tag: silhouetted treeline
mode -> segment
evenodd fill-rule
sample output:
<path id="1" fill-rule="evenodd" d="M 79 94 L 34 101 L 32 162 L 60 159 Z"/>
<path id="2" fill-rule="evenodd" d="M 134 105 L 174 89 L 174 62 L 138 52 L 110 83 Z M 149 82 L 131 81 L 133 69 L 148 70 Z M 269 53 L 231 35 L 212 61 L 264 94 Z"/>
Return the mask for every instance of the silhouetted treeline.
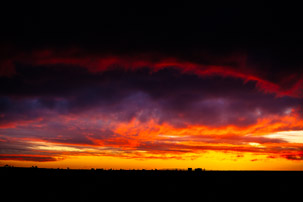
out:
<path id="1" fill-rule="evenodd" d="M 62 169 L 17 168 L 6 168 L 2 167 L 0 170 L 0 175 L 2 187 L 1 192 L 3 197 L 7 196 L 13 201 L 22 201 L 26 200 L 35 201 L 136 201 L 224 201 L 228 200 L 237 201 L 272 201 L 277 200 L 290 201 L 294 201 L 301 197 L 302 189 L 303 172 L 280 172 L 258 171 L 220 171 L 198 172 L 192 171 L 164 170 L 84 170 Z"/>

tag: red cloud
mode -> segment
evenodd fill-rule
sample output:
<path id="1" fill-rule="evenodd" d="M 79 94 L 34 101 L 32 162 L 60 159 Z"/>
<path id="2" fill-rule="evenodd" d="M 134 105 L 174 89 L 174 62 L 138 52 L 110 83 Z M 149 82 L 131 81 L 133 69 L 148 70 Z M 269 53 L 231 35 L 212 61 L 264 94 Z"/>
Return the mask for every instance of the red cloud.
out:
<path id="1" fill-rule="evenodd" d="M 269 110 L 268 114 L 258 117 L 259 111 L 254 109 L 253 104 L 240 106 L 255 101 L 253 96 L 244 99 L 230 108 L 229 115 L 235 113 L 236 119 L 246 119 L 239 111 L 244 111 L 249 108 L 254 120 L 248 124 L 236 124 L 235 120 L 221 124 L 214 125 L 196 122 L 189 119 L 187 124 L 175 126 L 171 119 L 185 120 L 186 116 L 197 119 L 204 113 L 207 120 L 218 120 L 210 117 L 215 114 L 213 105 L 207 108 L 209 99 L 196 104 L 212 110 L 186 114 L 190 109 L 188 108 L 178 113 L 173 110 L 178 109 L 188 102 L 183 100 L 180 105 L 172 106 L 171 98 L 175 100 L 185 98 L 183 94 L 173 97 L 173 93 L 168 95 L 168 104 L 162 108 L 167 112 L 162 114 L 164 121 L 153 120 L 154 111 L 148 111 L 144 118 L 142 114 L 145 109 L 153 108 L 147 102 L 153 103 L 139 93 L 125 98 L 117 92 L 117 97 L 107 102 L 103 99 L 107 94 L 100 93 L 99 89 L 87 100 L 79 99 L 79 102 L 72 103 L 76 98 L 78 94 L 72 94 L 65 99 L 44 100 L 26 99 L 28 95 L 21 89 L 20 94 L 25 97 L 26 103 L 16 99 L 4 100 L 3 109 L 12 114 L 10 119 L 1 114 L 2 121 L 0 128 L 6 137 L 15 137 L 8 142 L 0 140 L 4 152 L 0 156 L 0 160 L 45 161 L 55 161 L 58 154 L 73 155 L 98 155 L 119 156 L 125 158 L 181 158 L 182 154 L 189 153 L 200 153 L 206 151 L 218 151 L 245 152 L 278 156 L 292 160 L 302 160 L 302 154 L 293 150 L 303 146 L 280 139 L 273 139 L 261 137 L 274 131 L 302 129 L 303 125 L 296 107 L 288 110 L 270 112 L 269 108 L 279 99 L 273 98 L 268 103 L 263 103 L 266 98 L 260 99 L 262 103 L 256 106 L 264 106 L 264 111 Z M 156 56 L 152 54 L 136 56 L 108 56 L 84 53 L 75 50 L 68 52 L 41 51 L 21 54 L 2 64 L 8 68 L 0 74 L 13 77 L 12 73 L 19 74 L 13 69 L 13 64 L 20 64 L 38 67 L 45 66 L 56 66 L 61 72 L 60 65 L 75 66 L 81 66 L 88 75 L 85 80 L 96 74 L 112 69 L 129 72 L 143 68 L 149 68 L 151 75 L 166 69 L 176 69 L 184 75 L 197 75 L 201 77 L 217 76 L 237 78 L 246 82 L 253 81 L 259 90 L 265 93 L 274 93 L 278 96 L 302 97 L 302 88 L 303 80 L 290 75 L 280 83 L 272 81 L 265 76 L 261 76 L 257 70 L 247 69 L 242 58 L 232 57 L 218 62 L 213 59 L 206 62 L 197 62 Z M 57 151 L 51 151 L 51 147 L 39 146 L 34 149 L 30 142 L 25 140 L 39 141 L 57 144 Z M 64 111 L 70 101 L 74 106 L 82 105 L 84 110 Z M 228 99 L 222 100 L 210 100 L 211 104 L 215 103 L 220 107 L 228 105 Z M 41 155 L 31 155 L 17 154 L 20 150 L 39 154 L 49 154 L 49 156 Z M 98 98 L 95 104 L 91 104 L 96 93 L 97 92 L 103 95 L 102 99 Z M 127 98 L 129 102 L 122 105 L 113 102 L 117 100 L 122 100 Z M 100 111 L 95 110 L 102 100 L 105 108 Z M 92 118 L 98 112 L 106 114 L 102 118 L 98 117 Z M 226 116 L 226 108 L 222 108 L 224 116 L 231 120 L 232 116 Z M 138 117 L 138 110 L 143 118 L 135 124 Z M 29 75 L 25 83 L 34 83 Z M 289 103 L 287 99 L 279 100 L 281 104 Z M 61 109 L 67 115 L 63 117 L 59 116 Z M 39 71 L 34 71 L 33 76 L 39 77 Z M 68 151 L 59 151 L 67 147 L 73 147 Z M 279 102 L 274 108 L 282 109 Z M 50 93 L 41 98 L 55 96 Z M 48 80 L 57 79 L 57 70 L 54 77 Z M 145 91 L 157 96 L 157 92 Z M 138 107 L 137 100 L 144 102 Z M 73 91 L 72 87 L 62 93 Z M 16 154 L 5 154 L 13 150 Z M 39 96 L 44 87 L 35 95 Z M 238 92 L 238 100 L 243 95 Z M 187 87 L 184 94 L 188 95 L 186 91 L 192 86 Z M 26 116 L 20 116 L 22 110 Z M 179 87 L 173 90 L 180 92 Z M 26 133 L 27 139 L 21 136 Z M 160 105 L 156 105 L 155 109 L 159 109 Z M 197 94 L 201 89 L 192 93 Z M 164 93 L 170 90 L 169 86 Z M 164 116 L 171 113 L 173 116 Z M 109 97 L 115 95 L 108 93 Z M 220 112 L 217 117 L 222 117 Z M 70 76 L 66 73 L 62 76 Z M 292 77 L 296 81 L 290 81 Z M 92 86 L 88 86 L 85 92 Z M 124 115 L 126 119 L 120 119 Z M 64 77 L 63 83 L 67 82 Z M 81 74 L 79 78 L 85 77 Z M 197 108 L 191 110 L 196 112 Z M 11 107 L 10 112 L 7 106 Z M 26 143 L 21 143 L 23 139 Z M 298 106 L 294 104 L 289 106 Z M 115 112 L 111 114 L 111 110 Z"/>
<path id="2" fill-rule="evenodd" d="M 44 162 L 53 161 L 57 161 L 57 159 L 51 156 L 35 155 L 30 155 L 14 154 L 0 154 L 0 160 L 10 160 L 27 161 Z"/>
<path id="3" fill-rule="evenodd" d="M 48 50 L 23 53 L 1 62 L 1 70 L 0 75 L 12 75 L 15 71 L 12 65 L 16 63 L 35 65 L 56 65 L 60 64 L 67 65 L 79 66 L 88 68 L 91 72 L 101 72 L 113 68 L 123 68 L 129 71 L 142 68 L 143 67 L 150 67 L 151 73 L 166 68 L 174 68 L 178 69 L 182 72 L 189 74 L 196 74 L 201 76 L 220 75 L 218 76 L 239 78 L 246 82 L 249 81 L 253 81 L 257 83 L 257 87 L 262 91 L 266 93 L 274 93 L 278 96 L 284 96 L 303 97 L 303 79 L 297 76 L 292 72 L 288 73 L 288 75 L 284 75 L 285 78 L 280 78 L 281 82 L 273 82 L 264 75 L 261 76 L 260 70 L 257 70 L 246 63 L 244 55 L 234 55 L 218 58 L 201 55 L 201 57 L 207 62 L 198 62 L 181 59 L 174 57 L 167 57 L 154 54 L 123 55 L 112 55 L 92 54 L 84 52 L 78 49 L 72 49 L 74 50 L 62 51 Z"/>

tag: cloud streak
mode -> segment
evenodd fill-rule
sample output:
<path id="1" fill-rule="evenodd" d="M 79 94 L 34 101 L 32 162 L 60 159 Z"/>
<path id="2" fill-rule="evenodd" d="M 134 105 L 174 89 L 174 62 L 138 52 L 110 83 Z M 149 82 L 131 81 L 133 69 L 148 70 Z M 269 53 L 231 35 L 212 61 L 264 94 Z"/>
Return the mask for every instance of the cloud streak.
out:
<path id="1" fill-rule="evenodd" d="M 155 54 L 144 54 L 137 56 L 91 54 L 82 50 L 58 51 L 48 50 L 15 54 L 8 59 L 1 61 L 0 85 L 7 87 L 0 90 L 0 160 L 18 160 L 44 162 L 61 160 L 69 156 L 85 155 L 116 156 L 123 158 L 168 158 L 181 158 L 185 154 L 198 154 L 207 151 L 214 151 L 264 154 L 270 157 L 277 157 L 292 160 L 302 160 L 302 142 L 299 138 L 303 131 L 302 112 L 302 72 L 287 72 L 278 79 L 265 71 L 261 74 L 261 67 L 250 68 L 253 64 L 249 59 L 253 56 L 234 55 L 213 57 L 209 55 L 201 55 L 200 61 L 195 60 L 191 61 L 183 57 L 166 57 Z"/>

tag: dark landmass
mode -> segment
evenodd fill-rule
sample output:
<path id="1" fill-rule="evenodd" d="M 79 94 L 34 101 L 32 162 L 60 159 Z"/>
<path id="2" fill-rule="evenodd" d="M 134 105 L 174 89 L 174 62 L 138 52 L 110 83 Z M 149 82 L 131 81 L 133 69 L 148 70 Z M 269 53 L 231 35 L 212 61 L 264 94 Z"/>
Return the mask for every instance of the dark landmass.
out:
<path id="1" fill-rule="evenodd" d="M 303 172 L 283 171 L 203 171 L 145 170 L 81 170 L 26 168 L 5 168 L 0 168 L 1 187 L 1 198 L 7 198 L 7 201 L 273 201 L 277 200 L 286 201 L 294 201 L 298 199 L 302 196 L 302 190 Z"/>

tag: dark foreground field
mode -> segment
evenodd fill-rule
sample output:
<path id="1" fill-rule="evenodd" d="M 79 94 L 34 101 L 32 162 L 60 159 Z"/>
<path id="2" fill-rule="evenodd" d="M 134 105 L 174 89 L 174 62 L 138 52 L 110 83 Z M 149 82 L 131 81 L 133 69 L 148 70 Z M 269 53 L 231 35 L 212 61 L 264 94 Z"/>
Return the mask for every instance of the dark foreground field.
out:
<path id="1" fill-rule="evenodd" d="M 0 168 L 1 186 L 1 198 L 7 201 L 167 201 L 271 201 L 301 201 L 303 192 L 303 172 L 267 172 L 255 171 L 257 172 L 243 171 L 238 172 L 230 171 L 163 171 L 130 171 L 76 170 L 67 170 L 24 168 Z"/>

